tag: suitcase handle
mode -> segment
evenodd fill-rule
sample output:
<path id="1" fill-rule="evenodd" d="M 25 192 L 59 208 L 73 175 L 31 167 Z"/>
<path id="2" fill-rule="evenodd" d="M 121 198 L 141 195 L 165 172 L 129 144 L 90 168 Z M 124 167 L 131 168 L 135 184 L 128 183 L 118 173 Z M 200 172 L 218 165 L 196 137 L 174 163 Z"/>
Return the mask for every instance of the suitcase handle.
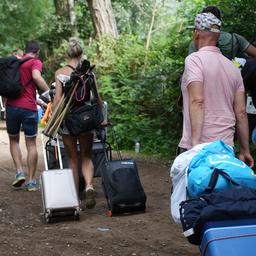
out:
<path id="1" fill-rule="evenodd" d="M 45 134 L 41 133 L 41 139 L 43 151 L 44 162 L 45 168 L 47 171 L 49 168 L 47 158 L 46 150 L 47 144 L 50 140 L 52 140 L 54 139 L 52 139 L 50 138 L 46 143 L 45 145 L 44 140 L 44 135 Z M 60 169 L 63 169 L 63 165 L 61 153 L 60 146 L 59 138 L 57 134 L 56 137 L 54 140 L 55 140 L 56 140 L 57 146 L 57 153 L 58 157 L 57 158 L 59 162 Z"/>
<path id="2" fill-rule="evenodd" d="M 118 158 L 118 160 L 122 160 L 122 156 L 120 151 L 118 145 L 116 137 L 116 135 L 113 125 L 109 122 L 108 121 L 107 126 L 111 127 L 112 135 L 114 141 L 115 147 L 116 145 L 116 150 Z M 106 158 L 107 162 L 108 161 L 107 150 L 105 145 L 106 143 L 106 136 L 104 132 L 101 132 L 105 130 L 103 129 L 101 129 L 99 132 L 99 136 L 101 141 L 103 145 L 104 150 Z M 112 159 L 112 156 L 111 157 Z"/>
<path id="3" fill-rule="evenodd" d="M 48 170 L 47 156 L 46 153 L 46 147 L 44 143 L 44 135 L 45 134 L 41 133 L 41 140 L 43 152 L 43 156 L 44 160 L 45 169 Z"/>

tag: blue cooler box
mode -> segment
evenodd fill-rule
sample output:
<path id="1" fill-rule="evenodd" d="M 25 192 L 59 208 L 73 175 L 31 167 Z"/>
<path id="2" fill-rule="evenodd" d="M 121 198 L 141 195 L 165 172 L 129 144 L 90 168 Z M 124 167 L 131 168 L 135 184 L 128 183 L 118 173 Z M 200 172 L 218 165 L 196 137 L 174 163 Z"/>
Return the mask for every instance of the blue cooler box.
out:
<path id="1" fill-rule="evenodd" d="M 241 219 L 239 220 L 217 221 L 208 222 L 204 227 L 204 232 L 200 249 L 202 256 L 256 256 L 256 219 Z"/>

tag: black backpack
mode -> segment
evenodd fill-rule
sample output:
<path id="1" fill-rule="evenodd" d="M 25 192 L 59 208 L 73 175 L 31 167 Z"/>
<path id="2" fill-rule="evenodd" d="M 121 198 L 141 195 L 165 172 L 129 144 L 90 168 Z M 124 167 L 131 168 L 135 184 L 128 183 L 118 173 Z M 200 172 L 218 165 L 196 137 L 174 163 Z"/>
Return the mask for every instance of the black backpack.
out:
<path id="1" fill-rule="evenodd" d="M 16 56 L 12 56 L 10 57 L 4 58 L 0 58 L 0 96 L 2 96 L 8 98 L 16 98 L 20 96 L 22 91 L 24 88 L 24 86 L 28 84 L 31 80 L 26 83 L 25 85 L 21 85 L 20 76 L 20 66 L 25 62 L 31 59 L 33 57 L 26 58 L 21 60 L 15 57 Z"/>
<path id="2" fill-rule="evenodd" d="M 80 106 L 85 104 L 83 103 L 90 100 L 90 91 L 92 91 L 94 95 L 98 96 L 98 94 L 96 90 L 95 83 L 94 75 L 92 71 L 95 66 L 96 65 L 91 65 L 89 61 L 87 60 L 83 60 L 75 69 L 72 67 L 74 71 L 71 74 L 70 79 L 69 81 L 65 83 L 64 92 L 65 95 L 69 95 L 70 91 L 70 87 L 72 91 L 72 89 L 73 85 L 77 83 L 77 87 L 72 103 L 73 106 Z"/>

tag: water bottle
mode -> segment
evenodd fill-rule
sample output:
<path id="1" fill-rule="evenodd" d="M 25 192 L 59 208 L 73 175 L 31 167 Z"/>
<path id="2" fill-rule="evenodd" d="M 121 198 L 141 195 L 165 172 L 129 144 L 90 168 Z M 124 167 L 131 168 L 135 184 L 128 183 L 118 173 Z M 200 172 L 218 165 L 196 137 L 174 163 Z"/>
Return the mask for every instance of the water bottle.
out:
<path id="1" fill-rule="evenodd" d="M 135 144 L 135 152 L 136 154 L 140 152 L 140 144 L 141 143 L 137 142 Z"/>
<path id="2" fill-rule="evenodd" d="M 107 116 L 108 112 L 107 114 L 108 106 L 106 101 L 103 101 L 103 105 L 102 108 L 103 106 L 102 110 L 105 122 L 106 121 L 107 122 L 108 117 Z"/>

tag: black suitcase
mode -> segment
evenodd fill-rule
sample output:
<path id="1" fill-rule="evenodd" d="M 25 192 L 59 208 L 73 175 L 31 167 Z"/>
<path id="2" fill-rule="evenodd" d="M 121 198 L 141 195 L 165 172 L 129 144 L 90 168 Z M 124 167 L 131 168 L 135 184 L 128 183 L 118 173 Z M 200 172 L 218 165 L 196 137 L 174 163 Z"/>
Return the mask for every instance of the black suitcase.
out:
<path id="1" fill-rule="evenodd" d="M 103 189 L 107 200 L 108 208 L 108 215 L 110 218 L 113 214 L 137 212 L 144 212 L 146 208 L 146 195 L 142 186 L 139 176 L 137 166 L 135 161 L 130 159 L 125 160 L 121 160 L 105 161 L 105 168 L 101 168 L 102 183 Z"/>

